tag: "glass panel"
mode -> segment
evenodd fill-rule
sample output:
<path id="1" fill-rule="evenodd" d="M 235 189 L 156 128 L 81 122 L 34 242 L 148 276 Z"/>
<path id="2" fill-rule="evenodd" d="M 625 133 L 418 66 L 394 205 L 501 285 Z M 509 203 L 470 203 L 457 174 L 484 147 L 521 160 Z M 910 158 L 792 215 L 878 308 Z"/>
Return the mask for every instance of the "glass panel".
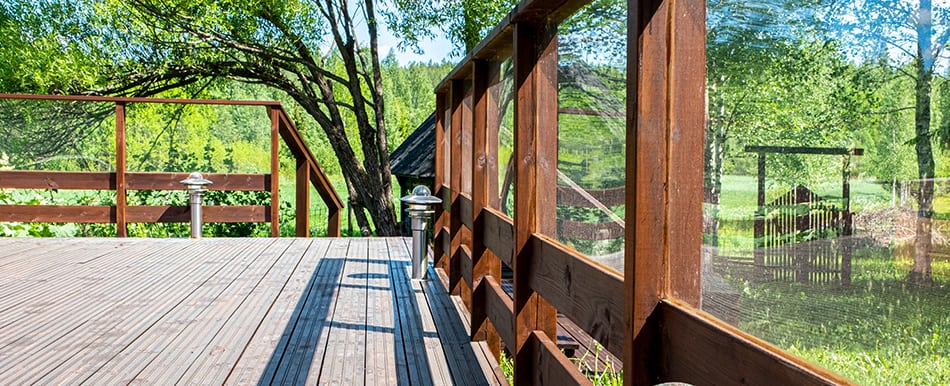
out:
<path id="1" fill-rule="evenodd" d="M 559 61 L 558 88 L 559 92 L 558 177 L 558 240 L 622 273 L 623 269 L 624 228 L 626 105 L 626 3 L 614 1 L 594 1 L 559 26 Z"/>
<path id="2" fill-rule="evenodd" d="M 950 31 L 950 4 L 943 2 L 788 2 L 727 0 L 708 3 L 707 47 L 708 111 L 705 159 L 703 309 L 729 323 L 862 384 L 947 384 L 950 380 L 950 262 L 950 161 L 950 85 L 944 52 Z"/>
<path id="3" fill-rule="evenodd" d="M 504 213 L 511 216 L 513 211 L 514 199 L 514 165 L 511 158 L 514 148 L 513 134 L 514 118 L 513 96 L 514 88 L 513 62 L 509 57 L 498 65 L 499 74 L 497 81 L 490 85 L 491 99 L 498 102 L 497 114 L 498 134 L 498 185 L 499 209 Z"/>

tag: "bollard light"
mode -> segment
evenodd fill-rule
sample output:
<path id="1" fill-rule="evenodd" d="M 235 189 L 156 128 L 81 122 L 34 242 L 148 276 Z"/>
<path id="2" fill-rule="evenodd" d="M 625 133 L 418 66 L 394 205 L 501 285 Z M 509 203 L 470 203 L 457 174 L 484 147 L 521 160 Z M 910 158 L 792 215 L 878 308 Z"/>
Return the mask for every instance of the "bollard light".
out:
<path id="1" fill-rule="evenodd" d="M 408 205 L 408 210 L 411 221 L 412 237 L 413 241 L 412 258 L 412 279 L 424 279 L 427 272 L 427 250 L 426 229 L 428 220 L 434 212 L 433 206 L 442 203 L 442 199 L 432 196 L 430 190 L 426 187 L 421 185 L 415 187 L 410 195 L 401 198 L 401 201 Z"/>
<path id="2" fill-rule="evenodd" d="M 198 172 L 192 172 L 187 179 L 179 181 L 181 184 L 185 185 L 185 189 L 189 192 L 191 209 L 191 238 L 196 239 L 200 239 L 202 235 L 202 194 L 206 191 L 205 186 L 213 182 L 206 179 Z"/>

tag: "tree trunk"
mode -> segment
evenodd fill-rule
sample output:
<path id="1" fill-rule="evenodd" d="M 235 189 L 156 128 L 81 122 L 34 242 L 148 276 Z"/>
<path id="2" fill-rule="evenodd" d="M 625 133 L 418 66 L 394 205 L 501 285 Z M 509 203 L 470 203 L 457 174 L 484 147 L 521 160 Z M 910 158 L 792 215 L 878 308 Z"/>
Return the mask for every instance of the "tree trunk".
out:
<path id="1" fill-rule="evenodd" d="M 917 32 L 918 49 L 915 118 L 916 137 L 914 142 L 917 156 L 919 185 L 917 193 L 918 207 L 918 215 L 916 223 L 916 230 L 914 263 L 908 278 L 912 284 L 925 285 L 932 283 L 931 267 L 933 198 L 934 191 L 933 182 L 935 167 L 931 139 L 931 95 L 933 60 L 931 41 L 932 30 L 929 22 L 933 4 L 928 0 L 921 0 L 920 5 Z"/>

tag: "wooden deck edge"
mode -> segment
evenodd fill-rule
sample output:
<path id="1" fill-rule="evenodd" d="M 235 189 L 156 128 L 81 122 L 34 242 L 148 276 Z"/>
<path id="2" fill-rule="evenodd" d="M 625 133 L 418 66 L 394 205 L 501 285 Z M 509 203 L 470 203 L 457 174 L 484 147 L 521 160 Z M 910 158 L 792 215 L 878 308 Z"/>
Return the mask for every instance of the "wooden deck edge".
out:
<path id="1" fill-rule="evenodd" d="M 470 343 L 470 347 L 475 354 L 482 372 L 487 383 L 491 385 L 507 385 L 509 384 L 498 362 L 491 353 L 486 343 L 476 341 Z M 459 318 L 466 330 L 469 330 L 470 316 L 469 312 L 465 307 L 461 296 L 449 296 L 456 312 L 455 316 Z M 432 268 L 429 272 L 433 282 L 440 286 L 443 294 L 448 295 L 448 275 L 442 268 Z"/>

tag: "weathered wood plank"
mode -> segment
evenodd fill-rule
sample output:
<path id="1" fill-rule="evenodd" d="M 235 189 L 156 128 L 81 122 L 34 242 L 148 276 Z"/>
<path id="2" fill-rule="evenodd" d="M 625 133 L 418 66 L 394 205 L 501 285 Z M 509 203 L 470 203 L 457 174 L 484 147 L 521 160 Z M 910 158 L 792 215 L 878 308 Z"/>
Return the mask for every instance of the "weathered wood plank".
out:
<path id="1" fill-rule="evenodd" d="M 512 266 L 512 256 L 514 248 L 513 244 L 514 236 L 514 226 L 512 220 L 497 210 L 490 208 L 483 208 L 480 218 L 482 219 L 484 234 L 484 244 L 490 250 L 506 265 Z"/>
<path id="2" fill-rule="evenodd" d="M 342 384 L 353 385 L 365 384 L 366 315 L 367 299 L 367 277 L 365 273 L 367 268 L 368 243 L 363 239 L 351 241 L 346 252 L 342 275 L 337 291 L 335 309 L 329 331 L 325 354 L 319 374 L 310 373 L 307 383 L 328 382 L 323 379 L 338 381 Z"/>
<path id="3" fill-rule="evenodd" d="M 366 325 L 366 360 L 365 383 L 369 385 L 398 385 L 395 333 L 396 326 L 395 322 L 394 305 L 392 294 L 389 245 L 385 239 L 374 238 L 369 240 L 369 255 L 366 273 L 366 287 L 368 293 L 366 311 L 367 316 Z"/>
<path id="4" fill-rule="evenodd" d="M 420 287 L 411 281 L 411 265 L 408 253 L 396 253 L 396 251 L 409 249 L 404 240 L 394 240 L 389 243 L 391 252 L 390 259 L 391 282 L 394 289 L 394 304 L 397 320 L 396 351 L 404 356 L 408 370 L 399 372 L 400 378 L 409 384 L 431 385 L 446 382 L 441 378 L 437 378 L 431 369 L 434 365 L 429 354 L 430 350 L 425 336 L 432 331 L 426 331 L 420 312 L 419 296 L 422 296 Z M 401 377 L 408 375 L 408 381 Z"/>
<path id="5" fill-rule="evenodd" d="M 112 190 L 116 189 L 115 173 L 105 172 L 76 172 L 54 171 L 14 170 L 2 170 L 0 174 L 0 188 L 7 189 L 47 189 L 80 190 L 84 189 L 93 190 Z"/>
<path id="6" fill-rule="evenodd" d="M 259 382 L 266 384 L 297 384 L 306 382 L 308 376 L 311 371 L 320 371 L 314 368 L 313 361 L 323 358 L 326 349 L 330 328 L 336 307 L 336 292 L 343 274 L 346 253 L 350 239 L 333 239 L 325 255 L 319 262 L 313 275 L 307 278 L 308 282 L 303 294 L 293 303 L 294 313 L 285 328 L 266 368 Z"/>
<path id="7" fill-rule="evenodd" d="M 316 239 L 295 266 L 292 273 L 285 277 L 275 276 L 267 281 L 271 289 L 279 291 L 268 308 L 266 314 L 226 379 L 227 383 L 240 384 L 262 383 L 269 384 L 279 374 L 278 381 L 293 383 L 294 377 L 288 377 L 286 372 L 277 372 L 281 363 L 290 363 L 297 345 L 313 348 L 317 346 L 321 331 L 318 323 L 329 317 L 325 314 L 330 304 L 328 295 L 332 294 L 332 288 L 339 279 L 342 259 L 324 259 L 332 248 L 346 247 L 344 243 L 335 240 Z M 306 301 L 310 296 L 326 300 L 326 304 L 318 304 L 305 309 Z"/>
<path id="8" fill-rule="evenodd" d="M 623 317 L 624 313 L 623 299 L 617 296 L 624 288 L 624 279 L 619 274 L 563 246 L 556 241 L 542 235 L 535 235 L 532 240 L 535 257 L 531 261 L 531 275 L 528 279 L 529 285 L 561 312 L 580 326 L 615 355 L 622 356 L 624 345 Z"/>

